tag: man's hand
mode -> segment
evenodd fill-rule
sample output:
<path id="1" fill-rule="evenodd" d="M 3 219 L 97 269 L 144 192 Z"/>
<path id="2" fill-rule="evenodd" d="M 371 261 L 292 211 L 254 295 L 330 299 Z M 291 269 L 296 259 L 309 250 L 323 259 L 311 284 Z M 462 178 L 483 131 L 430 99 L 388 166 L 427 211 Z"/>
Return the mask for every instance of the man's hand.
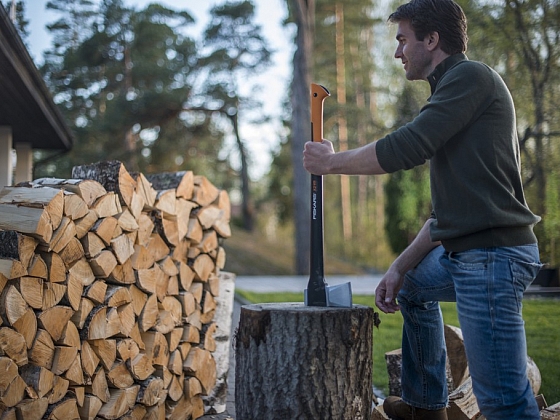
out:
<path id="1" fill-rule="evenodd" d="M 330 156 L 335 154 L 333 146 L 331 142 L 327 140 L 322 140 L 322 142 L 308 142 L 305 144 L 303 156 L 303 164 L 305 169 L 309 172 L 316 175 L 324 175 L 328 173 L 328 160 Z"/>
<path id="2" fill-rule="evenodd" d="M 404 276 L 400 275 L 397 271 L 389 269 L 382 279 L 375 292 L 375 299 L 376 305 L 383 313 L 395 313 L 401 309 L 396 300 L 397 295 L 402 286 L 404 280 Z"/>

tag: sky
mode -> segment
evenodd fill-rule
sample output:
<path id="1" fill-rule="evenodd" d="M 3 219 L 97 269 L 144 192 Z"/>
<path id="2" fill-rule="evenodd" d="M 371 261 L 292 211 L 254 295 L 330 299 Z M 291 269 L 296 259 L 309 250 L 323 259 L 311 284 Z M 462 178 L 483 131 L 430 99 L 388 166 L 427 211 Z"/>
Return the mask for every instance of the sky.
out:
<path id="1" fill-rule="evenodd" d="M 282 130 L 281 123 L 281 103 L 285 98 L 291 75 L 291 61 L 293 56 L 292 33 L 281 25 L 287 14 L 286 0 L 252 0 L 256 7 L 256 21 L 261 27 L 270 49 L 274 52 L 272 59 L 274 64 L 257 78 L 259 84 L 267 88 L 262 90 L 263 113 L 272 117 L 271 122 L 257 127 L 248 123 L 242 124 L 240 130 L 250 152 L 253 164 L 251 175 L 252 179 L 258 179 L 267 172 L 270 164 L 271 156 L 270 152 L 278 147 L 279 139 L 278 133 Z M 26 4 L 26 16 L 29 22 L 28 29 L 30 34 L 27 42 L 31 56 L 37 65 L 42 64 L 42 52 L 50 46 L 51 39 L 45 27 L 57 19 L 57 15 L 46 9 L 47 0 L 24 0 Z M 142 8 L 151 2 L 156 2 L 177 10 L 187 10 L 196 20 L 195 26 L 191 26 L 192 38 L 199 39 L 208 20 L 211 7 L 225 2 L 225 0 L 123 0 L 126 5 Z"/>

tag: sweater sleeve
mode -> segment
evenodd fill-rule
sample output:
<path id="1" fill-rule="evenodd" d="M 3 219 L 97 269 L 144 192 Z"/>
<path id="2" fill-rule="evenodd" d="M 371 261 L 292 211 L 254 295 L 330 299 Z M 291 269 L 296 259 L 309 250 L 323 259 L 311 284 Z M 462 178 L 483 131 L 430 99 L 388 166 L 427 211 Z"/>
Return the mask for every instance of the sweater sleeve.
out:
<path id="1" fill-rule="evenodd" d="M 414 120 L 379 140 L 376 146 L 376 151 L 379 163 L 384 170 L 389 173 L 421 165 L 431 158 L 450 139 L 479 117 L 489 105 L 495 88 L 490 68 L 480 63 L 469 61 L 464 61 L 447 71 L 438 83 L 432 96 Z"/>

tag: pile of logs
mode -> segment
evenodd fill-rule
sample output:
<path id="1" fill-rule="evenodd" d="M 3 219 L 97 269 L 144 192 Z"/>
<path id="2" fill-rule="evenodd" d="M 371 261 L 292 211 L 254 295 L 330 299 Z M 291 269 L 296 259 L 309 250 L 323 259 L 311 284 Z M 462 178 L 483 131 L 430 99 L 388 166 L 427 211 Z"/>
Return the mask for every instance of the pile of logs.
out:
<path id="1" fill-rule="evenodd" d="M 212 354 L 216 346 L 213 335 L 217 327 L 214 318 L 221 270 L 226 262 L 221 240 L 230 236 L 230 207 L 227 193 L 216 188 L 205 177 L 186 172 L 149 175 L 129 173 L 121 162 L 113 161 L 73 168 L 72 179 L 40 179 L 20 186 L 3 188 L 0 196 L 0 419 L 173 419 L 196 419 L 204 414 L 203 396 L 210 393 L 216 382 L 216 363 Z"/>
<path id="2" fill-rule="evenodd" d="M 447 363 L 447 380 L 449 395 L 447 414 L 449 420 L 484 420 L 485 418 L 480 412 L 472 387 L 472 382 L 469 372 L 461 328 L 445 325 L 445 338 L 448 358 Z M 541 413 L 541 420 L 560 420 L 560 402 L 548 407 L 543 395 L 538 394 L 541 384 L 541 377 L 539 369 L 533 360 L 528 356 L 527 365 L 527 375 Z M 389 379 L 389 395 L 401 396 L 401 386 L 400 382 L 402 362 L 402 349 L 396 349 L 385 354 Z M 372 420 L 387 420 L 388 416 L 384 412 L 382 406 L 376 406 L 372 414 Z"/>

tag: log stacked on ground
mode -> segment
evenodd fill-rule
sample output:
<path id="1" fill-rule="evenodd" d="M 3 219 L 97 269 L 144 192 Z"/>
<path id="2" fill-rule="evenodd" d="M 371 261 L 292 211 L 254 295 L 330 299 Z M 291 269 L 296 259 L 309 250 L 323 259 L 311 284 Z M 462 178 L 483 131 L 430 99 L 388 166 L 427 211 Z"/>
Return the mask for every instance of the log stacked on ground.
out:
<path id="1" fill-rule="evenodd" d="M 123 419 L 193 419 L 204 415 L 203 396 L 209 394 L 216 382 L 216 364 L 213 357 L 216 303 L 219 287 L 219 275 L 226 259 L 220 240 L 229 236 L 229 203 L 226 193 L 215 188 L 207 179 L 188 172 L 158 175 L 153 182 L 166 188 L 157 190 L 153 187 L 149 176 L 129 173 L 122 163 L 113 161 L 73 168 L 72 179 L 41 179 L 21 186 L 6 188 L 0 192 L 0 404 L 0 419 Z"/>

